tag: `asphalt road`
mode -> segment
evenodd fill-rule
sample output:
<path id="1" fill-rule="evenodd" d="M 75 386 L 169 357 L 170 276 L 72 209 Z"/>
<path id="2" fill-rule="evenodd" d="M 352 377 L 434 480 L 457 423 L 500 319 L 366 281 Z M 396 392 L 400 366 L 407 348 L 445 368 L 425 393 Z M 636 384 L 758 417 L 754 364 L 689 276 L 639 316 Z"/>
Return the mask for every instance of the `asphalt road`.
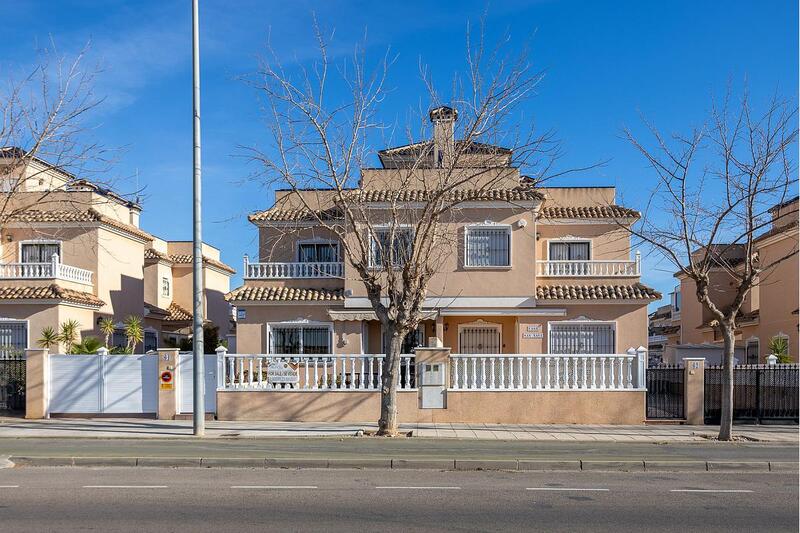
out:
<path id="1" fill-rule="evenodd" d="M 18 468 L 0 470 L 0 528 L 5 532 L 34 531 L 222 531 L 279 530 L 288 531 L 409 531 L 442 530 L 477 531 L 689 531 L 798 531 L 798 487 L 796 474 L 690 474 L 530 473 L 399 471 L 105 468 Z"/>
<path id="2" fill-rule="evenodd" d="M 712 442 L 679 444 L 582 442 L 493 441 L 450 439 L 382 439 L 346 437 L 336 438 L 209 439 L 205 440 L 179 439 L 76 439 L 43 438 L 0 439 L 0 455 L 46 457 L 212 457 L 333 458 L 345 459 L 362 458 L 412 458 L 416 459 L 457 458 L 463 459 L 600 460 L 638 460 L 777 461 L 798 462 L 798 445 L 754 443 L 726 443 Z"/>

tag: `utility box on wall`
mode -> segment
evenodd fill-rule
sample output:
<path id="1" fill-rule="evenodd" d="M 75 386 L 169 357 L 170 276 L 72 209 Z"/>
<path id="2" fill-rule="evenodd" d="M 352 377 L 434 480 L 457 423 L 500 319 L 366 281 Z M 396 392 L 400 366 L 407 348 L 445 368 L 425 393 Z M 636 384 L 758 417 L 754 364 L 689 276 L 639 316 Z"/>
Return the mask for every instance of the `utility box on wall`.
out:
<path id="1" fill-rule="evenodd" d="M 445 409 L 445 375 L 446 363 L 442 362 L 429 362 L 419 364 L 420 380 L 419 388 L 420 390 L 420 407 L 426 409 Z"/>

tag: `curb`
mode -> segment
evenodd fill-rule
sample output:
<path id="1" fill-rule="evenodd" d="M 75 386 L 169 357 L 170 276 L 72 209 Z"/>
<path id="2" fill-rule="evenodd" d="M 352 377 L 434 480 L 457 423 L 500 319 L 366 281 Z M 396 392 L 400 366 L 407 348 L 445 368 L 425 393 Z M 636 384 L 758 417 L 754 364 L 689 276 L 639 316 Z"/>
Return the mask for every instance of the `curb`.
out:
<path id="1" fill-rule="evenodd" d="M 731 461 L 607 460 L 540 460 L 518 459 L 489 460 L 463 459 L 317 458 L 250 458 L 220 457 L 208 458 L 174 457 L 51 457 L 10 456 L 5 467 L 129 467 L 192 468 L 329 469 L 425 470 L 452 471 L 500 471 L 517 472 L 580 471 L 603 472 L 682 472 L 751 473 L 755 472 L 796 473 L 800 470 L 800 463 L 783 461 L 755 461 L 751 462 Z"/>

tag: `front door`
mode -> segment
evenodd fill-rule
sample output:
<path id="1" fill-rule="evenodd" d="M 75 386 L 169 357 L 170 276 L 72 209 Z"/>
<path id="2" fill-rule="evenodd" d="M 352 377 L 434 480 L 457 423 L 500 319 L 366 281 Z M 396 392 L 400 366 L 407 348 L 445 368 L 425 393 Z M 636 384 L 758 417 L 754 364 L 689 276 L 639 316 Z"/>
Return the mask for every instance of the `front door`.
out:
<path id="1" fill-rule="evenodd" d="M 499 326 L 495 325 L 482 325 L 478 326 L 461 326 L 459 333 L 459 353 L 464 354 L 497 354 L 501 353 L 501 331 Z"/>

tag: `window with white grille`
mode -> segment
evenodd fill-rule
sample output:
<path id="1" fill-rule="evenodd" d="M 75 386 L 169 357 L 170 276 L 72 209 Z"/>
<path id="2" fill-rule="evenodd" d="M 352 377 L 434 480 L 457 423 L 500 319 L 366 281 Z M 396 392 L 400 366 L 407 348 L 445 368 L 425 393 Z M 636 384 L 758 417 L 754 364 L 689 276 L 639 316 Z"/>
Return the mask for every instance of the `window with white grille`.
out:
<path id="1" fill-rule="evenodd" d="M 21 262 L 26 263 L 49 263 L 52 259 L 52 255 L 60 255 L 60 243 L 56 242 L 23 242 L 21 245 Z"/>
<path id="2" fill-rule="evenodd" d="M 549 335 L 549 353 L 554 354 L 615 354 L 615 325 L 611 323 L 590 323 L 570 322 L 565 324 L 551 323 Z"/>
<path id="3" fill-rule="evenodd" d="M 170 279 L 167 277 L 162 277 L 162 297 L 169 297 L 170 295 Z"/>
<path id="4" fill-rule="evenodd" d="M 385 263 L 391 263 L 392 266 L 402 266 L 410 257 L 413 251 L 413 230 L 407 227 L 393 228 L 386 227 L 374 229 L 375 236 L 371 239 L 371 266 L 376 267 L 383 267 Z"/>
<path id="5" fill-rule="evenodd" d="M 467 226 L 465 230 L 465 265 L 469 267 L 506 267 L 511 265 L 511 231 L 510 226 Z"/>
<path id="6" fill-rule="evenodd" d="M 329 327 L 325 326 L 271 326 L 270 333 L 271 354 L 303 354 L 308 355 L 332 353 L 331 346 L 331 332 Z"/>

